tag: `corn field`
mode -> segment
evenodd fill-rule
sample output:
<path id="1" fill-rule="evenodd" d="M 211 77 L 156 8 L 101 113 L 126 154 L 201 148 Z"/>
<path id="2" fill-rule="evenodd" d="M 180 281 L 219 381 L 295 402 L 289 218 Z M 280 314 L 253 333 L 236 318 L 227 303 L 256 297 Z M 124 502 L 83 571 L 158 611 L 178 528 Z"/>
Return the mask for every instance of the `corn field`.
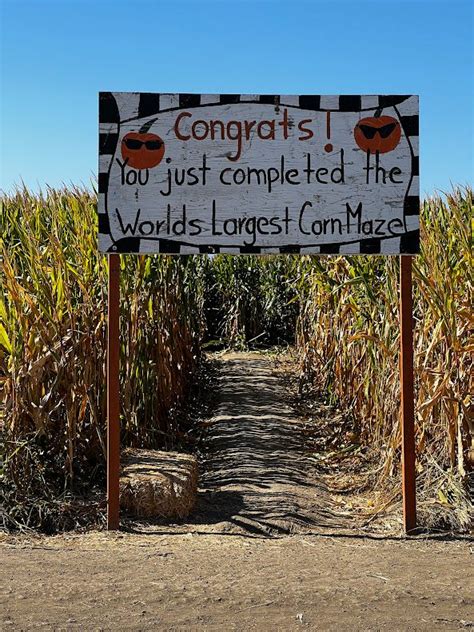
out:
<path id="1" fill-rule="evenodd" d="M 297 294 L 294 279 L 297 272 L 297 259 L 286 257 L 259 257 L 251 256 L 231 257 L 224 255 L 217 255 L 211 261 L 206 273 L 205 312 L 209 342 L 216 339 L 236 349 L 244 349 L 250 346 L 259 347 L 271 345 L 285 345 L 294 341 L 296 320 L 298 315 Z"/>
<path id="2" fill-rule="evenodd" d="M 438 527 L 468 528 L 472 510 L 469 494 L 468 469 L 474 464 L 474 438 L 472 394 L 470 388 L 473 342 L 471 223 L 473 204 L 472 191 L 458 189 L 444 199 L 432 198 L 425 201 L 422 208 L 421 254 L 415 258 L 413 272 L 415 329 L 414 333 L 417 427 L 418 482 L 425 524 L 433 521 Z M 381 455 L 381 465 L 373 486 L 393 487 L 400 465 L 400 431 L 399 416 L 400 400 L 399 369 L 398 258 L 375 257 L 348 257 L 305 259 L 300 266 L 301 308 L 298 325 L 298 347 L 302 364 L 302 381 L 313 385 L 354 417 L 359 427 L 363 443 L 373 446 Z"/>
<path id="3" fill-rule="evenodd" d="M 398 476 L 400 456 L 398 354 L 398 258 L 366 257 L 234 257 L 218 256 L 121 256 L 121 418 L 123 446 L 170 448 L 186 429 L 182 413 L 195 388 L 205 347 L 215 344 L 237 347 L 295 343 L 301 366 L 301 388 L 311 387 L 355 418 L 363 441 L 378 452 L 380 466 L 371 484 L 376 488 L 391 487 Z M 105 458 L 105 368 L 107 260 L 96 251 L 96 194 L 80 189 L 49 190 L 37 196 L 24 189 L 2 199 L 0 222 L 0 248 L 2 257 L 0 317 L 0 453 L 3 463 L 0 473 L 0 527 L 66 528 L 90 521 L 88 504 L 79 500 L 95 487 L 102 496 Z M 456 189 L 449 196 L 425 200 L 422 210 L 422 253 L 414 263 L 418 473 L 428 522 L 464 530 L 469 520 L 468 478 L 472 462 L 472 405 L 469 394 L 470 353 L 472 349 L 472 283 L 471 236 L 472 190 Z"/>
<path id="4" fill-rule="evenodd" d="M 98 255 L 96 241 L 96 197 L 85 191 L 48 191 L 46 195 L 34 196 L 24 190 L 3 199 L 0 230 L 3 261 L 0 333 L 0 365 L 3 389 L 4 460 L 3 495 L 9 495 L 9 521 L 48 528 L 51 522 L 63 520 L 52 508 L 62 511 L 71 490 L 77 494 L 103 479 L 105 456 L 105 370 L 107 271 L 107 258 Z M 125 445 L 167 447 L 175 439 L 177 417 L 188 396 L 200 359 L 200 342 L 203 333 L 201 263 L 198 258 L 142 257 L 123 256 L 121 280 L 121 380 L 122 434 Z M 69 525 L 76 508 L 63 521 Z"/>

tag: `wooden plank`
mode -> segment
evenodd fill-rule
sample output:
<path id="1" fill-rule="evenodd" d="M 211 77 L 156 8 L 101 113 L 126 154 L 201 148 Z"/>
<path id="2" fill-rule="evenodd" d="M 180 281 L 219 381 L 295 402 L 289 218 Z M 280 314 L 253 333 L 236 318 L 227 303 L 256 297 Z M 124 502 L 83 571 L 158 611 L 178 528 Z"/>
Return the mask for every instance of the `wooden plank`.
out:
<path id="1" fill-rule="evenodd" d="M 100 113 L 100 137 L 99 214 L 104 217 L 99 234 L 100 251 L 180 254 L 192 246 L 207 252 L 261 253 L 264 249 L 275 248 L 282 252 L 337 254 L 342 247 L 344 254 L 413 254 L 417 252 L 418 210 L 418 98 L 414 95 L 391 97 L 383 95 L 227 95 L 124 93 L 102 93 Z"/>

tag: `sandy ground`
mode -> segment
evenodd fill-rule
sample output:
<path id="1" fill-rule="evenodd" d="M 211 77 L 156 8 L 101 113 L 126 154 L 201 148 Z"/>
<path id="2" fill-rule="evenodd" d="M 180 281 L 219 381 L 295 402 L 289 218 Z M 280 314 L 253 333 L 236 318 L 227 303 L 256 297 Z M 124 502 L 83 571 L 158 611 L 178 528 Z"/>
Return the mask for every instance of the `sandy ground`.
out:
<path id="1" fill-rule="evenodd" d="M 370 533 L 338 504 L 312 461 L 305 422 L 297 416 L 284 397 L 285 385 L 267 357 L 253 354 L 233 354 L 223 358 L 218 385 L 218 398 L 214 416 L 204 422 L 201 446 L 201 484 L 196 510 L 183 525 L 166 525 L 125 521 L 121 533 L 94 532 L 66 534 L 54 537 L 0 536 L 0 629 L 99 630 L 339 630 L 441 630 L 474 629 L 473 544 L 468 539 L 418 538 L 406 539 L 397 534 Z"/>
<path id="2" fill-rule="evenodd" d="M 285 536 L 281 538 L 229 535 L 153 535 L 91 533 L 81 536 L 62 536 L 32 540 L 6 538 L 1 545 L 0 629 L 5 630 L 37 629 L 60 630 L 295 630 L 301 628 L 316 630 L 453 630 L 474 628 L 473 559 L 467 542 L 407 541 L 310 536 Z"/>

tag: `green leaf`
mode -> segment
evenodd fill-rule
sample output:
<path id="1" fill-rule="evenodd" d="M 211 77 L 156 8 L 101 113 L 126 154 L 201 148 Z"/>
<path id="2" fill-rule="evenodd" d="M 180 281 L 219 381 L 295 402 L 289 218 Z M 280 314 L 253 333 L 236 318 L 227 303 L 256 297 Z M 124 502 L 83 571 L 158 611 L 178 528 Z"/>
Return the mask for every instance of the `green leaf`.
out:
<path id="1" fill-rule="evenodd" d="M 4 347 L 11 355 L 12 351 L 12 346 L 10 340 L 6 331 L 5 328 L 1 322 L 0 324 L 0 345 Z"/>

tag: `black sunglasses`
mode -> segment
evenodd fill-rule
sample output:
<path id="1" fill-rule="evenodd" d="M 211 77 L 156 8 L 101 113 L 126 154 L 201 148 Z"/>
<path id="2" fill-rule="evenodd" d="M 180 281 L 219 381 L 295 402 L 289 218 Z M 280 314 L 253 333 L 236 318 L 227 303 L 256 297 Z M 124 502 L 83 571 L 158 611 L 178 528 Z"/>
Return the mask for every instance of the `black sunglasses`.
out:
<path id="1" fill-rule="evenodd" d="M 359 125 L 359 128 L 367 139 L 373 139 L 376 133 L 380 134 L 381 138 L 385 139 L 392 133 L 397 126 L 397 123 L 391 123 L 379 128 L 365 125 Z"/>
<path id="2" fill-rule="evenodd" d="M 138 150 L 145 146 L 149 150 L 158 150 L 162 148 L 163 142 L 159 140 L 153 140 L 143 141 L 136 139 L 124 139 L 124 143 L 128 149 L 133 150 Z"/>

